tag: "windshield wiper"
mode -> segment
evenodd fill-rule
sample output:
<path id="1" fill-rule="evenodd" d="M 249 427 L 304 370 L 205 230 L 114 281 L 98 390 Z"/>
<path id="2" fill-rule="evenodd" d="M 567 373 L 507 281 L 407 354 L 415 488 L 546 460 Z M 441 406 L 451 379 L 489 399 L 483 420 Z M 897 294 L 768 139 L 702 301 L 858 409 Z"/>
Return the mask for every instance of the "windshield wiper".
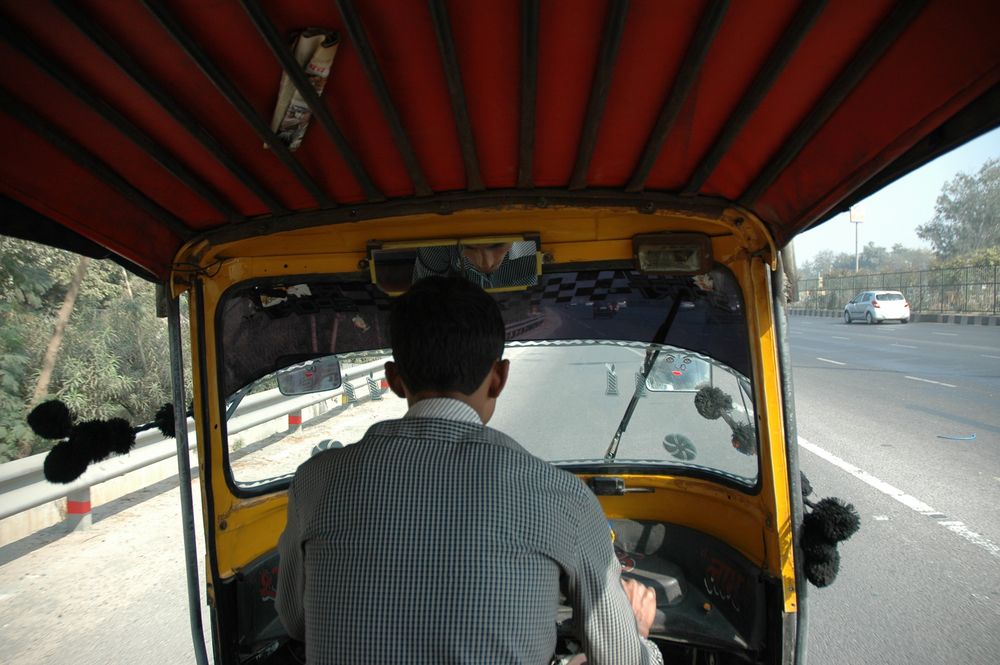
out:
<path id="1" fill-rule="evenodd" d="M 641 381 L 637 380 L 634 392 L 621 421 L 604 456 L 604 460 L 608 462 L 615 460 L 621 439 L 634 412 L 640 398 L 640 390 L 644 385 L 661 350 L 663 344 L 678 312 L 685 290 L 681 289 L 677 293 L 666 318 L 656 333 L 650 345 L 647 349 L 646 356 L 641 374 Z"/>

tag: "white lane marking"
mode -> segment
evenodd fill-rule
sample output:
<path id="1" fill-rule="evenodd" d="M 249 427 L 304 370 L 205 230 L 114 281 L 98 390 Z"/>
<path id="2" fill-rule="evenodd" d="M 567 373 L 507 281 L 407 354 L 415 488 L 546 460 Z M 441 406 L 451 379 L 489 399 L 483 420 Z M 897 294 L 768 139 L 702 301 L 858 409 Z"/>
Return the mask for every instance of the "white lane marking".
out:
<path id="1" fill-rule="evenodd" d="M 963 522 L 955 520 L 943 520 L 938 522 L 942 526 L 955 533 L 970 542 L 984 549 L 995 556 L 1000 557 L 1000 547 L 993 543 L 987 538 L 968 528 Z"/>
<path id="2" fill-rule="evenodd" d="M 844 340 L 848 340 L 850 339 L 849 337 L 837 336 L 830 336 L 834 339 Z"/>
<path id="3" fill-rule="evenodd" d="M 905 348 L 912 349 L 918 349 L 919 347 L 911 345 L 901 344 L 891 343 L 890 346 Z"/>
<path id="4" fill-rule="evenodd" d="M 1000 359 L 1000 356 L 986 354 L 982 354 L 983 357 L 994 359 Z"/>
<path id="5" fill-rule="evenodd" d="M 847 472 L 851 475 L 920 514 L 936 519 L 937 523 L 971 543 L 983 549 L 994 557 L 1000 558 L 1000 547 L 993 543 L 987 538 L 971 530 L 959 520 L 939 519 L 945 516 L 922 501 L 883 481 L 826 450 L 799 437 L 799 445 L 822 459 Z"/>
<path id="6" fill-rule="evenodd" d="M 931 334 L 942 336 L 955 336 L 959 335 L 957 333 L 939 332 L 934 332 Z"/>
<path id="7" fill-rule="evenodd" d="M 826 359 L 821 357 L 816 357 L 816 359 L 820 361 L 837 365 L 842 366 L 846 365 L 846 363 L 833 360 Z"/>
<path id="8" fill-rule="evenodd" d="M 949 387 L 953 388 L 957 388 L 957 386 L 953 384 L 946 383 L 907 375 L 904 378 L 911 380 Z"/>

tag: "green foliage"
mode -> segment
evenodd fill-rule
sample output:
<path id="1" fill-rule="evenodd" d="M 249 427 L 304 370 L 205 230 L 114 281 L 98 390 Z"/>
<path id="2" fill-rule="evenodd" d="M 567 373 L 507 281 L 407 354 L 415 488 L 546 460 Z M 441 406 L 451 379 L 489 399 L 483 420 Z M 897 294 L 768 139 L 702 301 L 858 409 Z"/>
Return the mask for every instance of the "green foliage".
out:
<path id="1" fill-rule="evenodd" d="M 984 267 L 1000 265 L 1000 245 L 992 247 L 984 248 L 955 257 L 949 260 L 941 262 L 934 267 L 950 269 L 964 267 Z"/>
<path id="2" fill-rule="evenodd" d="M 47 297 L 55 285 L 55 280 L 52 273 L 57 271 L 63 255 L 71 256 L 63 252 L 35 244 L 0 236 L 0 305 L 21 305 L 31 309 L 42 309 L 47 303 Z M 8 308 L 5 313 L 14 311 Z"/>
<path id="3" fill-rule="evenodd" d="M 924 249 L 907 248 L 903 247 L 900 243 L 896 243 L 891 249 L 885 266 L 883 271 L 905 272 L 923 270 L 928 269 L 932 264 L 934 260 L 934 255 L 932 251 Z"/>
<path id="4" fill-rule="evenodd" d="M 890 250 L 870 242 L 862 248 L 858 260 L 860 273 L 880 273 L 913 271 L 927 269 L 933 261 L 934 255 L 930 250 L 906 248 L 897 243 Z M 837 276 L 854 274 L 855 255 L 846 253 L 835 254 L 829 250 L 824 250 L 817 253 L 811 261 L 804 262 L 799 268 L 800 278 L 807 279 L 821 276 Z"/>
<path id="5" fill-rule="evenodd" d="M 62 399 L 80 419 L 122 417 L 135 425 L 151 420 L 159 406 L 171 400 L 167 323 L 154 315 L 155 286 L 129 274 L 112 262 L 92 261 L 88 270 L 66 331 L 49 388 L 50 397 Z M 79 259 L 76 255 L 35 244 L 4 237 L 0 239 L 0 408 L 0 463 L 49 449 L 53 442 L 34 437 L 25 422 L 42 357 L 53 332 L 55 318 Z M 190 380 L 190 368 L 184 374 Z"/>
<path id="6" fill-rule="evenodd" d="M 22 379 L 27 375 L 30 365 L 30 358 L 22 354 L 10 352 L 0 352 L 0 463 L 18 458 L 22 442 L 28 442 L 29 449 L 34 449 L 39 442 L 31 432 L 24 420 L 24 401 L 21 396 Z"/>
<path id="7" fill-rule="evenodd" d="M 1000 247 L 1000 158 L 985 162 L 977 174 L 973 176 L 961 173 L 944 185 L 935 205 L 935 216 L 930 222 L 917 227 L 918 236 L 930 242 L 938 258 L 944 261 L 990 248 Z"/>

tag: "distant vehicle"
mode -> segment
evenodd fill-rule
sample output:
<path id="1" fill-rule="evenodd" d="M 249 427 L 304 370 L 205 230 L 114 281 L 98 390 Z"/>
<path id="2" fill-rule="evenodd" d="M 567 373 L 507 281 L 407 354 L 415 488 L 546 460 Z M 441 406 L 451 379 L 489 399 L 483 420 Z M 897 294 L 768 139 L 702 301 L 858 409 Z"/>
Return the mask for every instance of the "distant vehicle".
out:
<path id="1" fill-rule="evenodd" d="M 846 324 L 856 321 L 865 320 L 868 324 L 879 323 L 889 320 L 897 320 L 903 323 L 908 323 L 910 319 L 910 310 L 909 303 L 900 291 L 866 291 L 860 293 L 845 306 L 843 317 Z"/>
<path id="2" fill-rule="evenodd" d="M 593 313 L 593 318 L 613 318 L 617 313 L 619 309 L 619 304 L 615 302 L 594 302 L 592 311 Z"/>

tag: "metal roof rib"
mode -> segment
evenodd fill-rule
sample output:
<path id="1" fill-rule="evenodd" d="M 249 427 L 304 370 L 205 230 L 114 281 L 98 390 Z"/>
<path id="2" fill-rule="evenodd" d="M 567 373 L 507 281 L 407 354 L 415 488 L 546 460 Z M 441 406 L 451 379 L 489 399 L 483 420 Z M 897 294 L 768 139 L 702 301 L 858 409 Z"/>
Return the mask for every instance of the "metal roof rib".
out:
<path id="1" fill-rule="evenodd" d="M 8 21 L 0 21 L 0 36 L 101 117 L 140 148 L 163 168 L 220 212 L 230 221 L 238 221 L 243 217 L 232 205 L 205 183 L 184 164 L 89 87 L 59 63 L 57 59 L 47 54 Z"/>
<path id="2" fill-rule="evenodd" d="M 899 0 L 888 15 L 829 87 L 827 91 L 782 144 L 780 148 L 754 180 L 738 198 L 741 205 L 750 208 L 777 179 L 854 89 L 924 7 L 926 0 Z"/>
<path id="3" fill-rule="evenodd" d="M 484 189 L 477 156 L 475 141 L 470 122 L 463 85 L 461 71 L 456 52 L 446 5 L 443 0 L 429 0 L 430 11 L 437 41 L 441 56 L 460 145 L 466 173 L 467 187 L 468 191 L 480 191 Z"/>
<path id="4" fill-rule="evenodd" d="M 717 0 L 710 3 L 703 13 L 685 55 L 671 92 L 663 106 L 633 174 L 625 188 L 626 192 L 637 192 L 642 190 L 677 116 L 686 100 L 722 22 L 729 4 L 729 0 Z"/>
<path id="5" fill-rule="evenodd" d="M 417 195 L 428 196 L 433 193 L 424 176 L 411 143 L 403 127 L 401 119 L 393 103 L 363 25 L 352 3 L 348 0 L 337 0 L 337 5 L 349 35 L 357 51 L 367 78 L 374 91 L 377 101 L 390 128 L 395 145 L 402 158 Z"/>
<path id="6" fill-rule="evenodd" d="M 57 129 L 28 107 L 17 101 L 9 91 L 0 88 L 0 110 L 10 115 L 50 143 L 80 166 L 108 184 L 120 194 L 166 227 L 180 239 L 185 240 L 193 236 L 192 231 L 178 218 L 148 197 L 128 182 L 111 167 Z"/>
<path id="7" fill-rule="evenodd" d="M 537 92 L 539 37 L 539 19 L 540 5 L 539 0 L 521 0 L 521 63 L 520 86 L 520 111 L 517 188 L 528 189 L 533 187 L 533 170 L 535 115 Z"/>
<path id="8" fill-rule="evenodd" d="M 250 172 L 224 149 L 218 142 L 188 111 L 183 108 L 141 68 L 129 54 L 74 0 L 53 0 L 54 6 L 61 12 L 133 81 L 224 166 L 238 180 L 275 214 L 288 212 L 281 202 L 258 182 Z"/>
<path id="9" fill-rule="evenodd" d="M 587 187 L 587 174 L 597 141 L 601 119 L 607 99 L 616 60 L 629 9 L 629 0 L 614 0 L 609 9 L 599 55 L 597 68 L 595 72 L 587 107 L 585 123 L 582 130 L 574 167 L 569 186 L 570 190 L 578 190 Z"/>
<path id="10" fill-rule="evenodd" d="M 697 166 L 683 190 L 683 194 L 696 194 L 710 176 L 741 130 L 763 100 L 827 5 L 826 0 L 816 0 L 802 4 L 763 65 L 744 94 L 739 103 L 708 151 Z"/>
<path id="11" fill-rule="evenodd" d="M 145 8 L 152 14 L 178 45 L 197 65 L 204 74 L 235 109 L 240 116 L 250 125 L 261 140 L 268 145 L 272 154 L 280 160 L 296 177 L 302 185 L 317 202 L 320 207 L 326 208 L 335 207 L 335 203 L 318 185 L 293 156 L 284 144 L 258 115 L 254 108 L 183 28 L 170 11 L 166 8 L 161 0 L 141 0 Z"/>

